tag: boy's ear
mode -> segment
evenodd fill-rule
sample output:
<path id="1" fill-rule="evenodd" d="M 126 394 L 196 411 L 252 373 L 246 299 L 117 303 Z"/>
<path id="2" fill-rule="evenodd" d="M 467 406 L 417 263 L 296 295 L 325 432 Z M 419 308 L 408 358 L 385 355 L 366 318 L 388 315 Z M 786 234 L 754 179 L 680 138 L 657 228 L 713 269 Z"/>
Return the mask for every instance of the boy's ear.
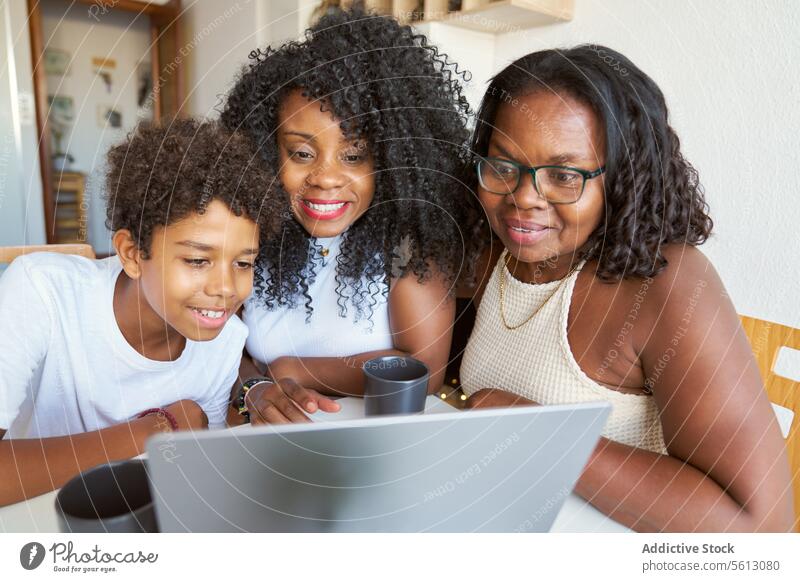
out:
<path id="1" fill-rule="evenodd" d="M 131 279 L 138 279 L 141 275 L 141 263 L 143 259 L 141 251 L 139 250 L 133 237 L 130 231 L 126 229 L 120 229 L 113 234 L 112 242 L 115 250 L 122 264 L 122 268 Z"/>

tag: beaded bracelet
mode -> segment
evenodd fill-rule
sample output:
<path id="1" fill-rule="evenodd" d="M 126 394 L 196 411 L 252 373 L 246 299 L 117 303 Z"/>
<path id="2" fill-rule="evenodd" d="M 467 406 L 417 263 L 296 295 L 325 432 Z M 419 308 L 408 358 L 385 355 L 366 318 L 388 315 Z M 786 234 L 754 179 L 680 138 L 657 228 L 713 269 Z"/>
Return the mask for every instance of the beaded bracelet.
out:
<path id="1" fill-rule="evenodd" d="M 261 383 L 275 383 L 270 377 L 262 376 L 264 377 L 257 377 L 251 378 L 244 382 L 238 395 L 233 404 L 238 411 L 239 415 L 243 416 L 248 423 L 250 419 L 250 415 L 246 402 L 246 393 L 252 388 Z"/>
<path id="2" fill-rule="evenodd" d="M 168 411 L 162 408 L 150 408 L 138 414 L 136 418 L 142 418 L 151 415 L 155 415 L 166 418 L 170 425 L 173 431 L 177 431 L 179 428 L 178 423 L 174 416 Z"/>

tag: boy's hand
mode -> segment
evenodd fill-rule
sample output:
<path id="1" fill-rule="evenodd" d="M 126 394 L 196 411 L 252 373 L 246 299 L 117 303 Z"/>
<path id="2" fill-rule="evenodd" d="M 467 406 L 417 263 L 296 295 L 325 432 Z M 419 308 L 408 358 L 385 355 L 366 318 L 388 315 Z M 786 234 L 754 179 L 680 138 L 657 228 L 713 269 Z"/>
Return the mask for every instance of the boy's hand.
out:
<path id="1" fill-rule="evenodd" d="M 186 399 L 174 403 L 166 407 L 165 410 L 171 413 L 177 421 L 179 430 L 195 430 L 208 428 L 208 418 L 202 409 L 198 404 L 191 400 Z"/>
<path id="2" fill-rule="evenodd" d="M 274 383 L 266 383 L 258 384 L 249 390 L 245 398 L 252 424 L 281 424 L 311 421 L 304 413 L 312 414 L 320 410 L 327 412 L 338 412 L 341 406 L 333 400 L 313 390 L 302 387 L 297 382 L 290 378 L 285 378 Z"/>

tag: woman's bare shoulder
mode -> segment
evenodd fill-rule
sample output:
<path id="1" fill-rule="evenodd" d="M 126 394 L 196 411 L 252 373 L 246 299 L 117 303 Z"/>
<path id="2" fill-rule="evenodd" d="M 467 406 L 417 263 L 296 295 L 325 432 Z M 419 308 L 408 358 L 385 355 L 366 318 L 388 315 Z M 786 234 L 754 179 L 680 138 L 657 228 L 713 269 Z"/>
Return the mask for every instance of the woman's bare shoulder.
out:
<path id="1" fill-rule="evenodd" d="M 727 294 L 724 290 L 724 286 L 716 270 L 711 262 L 700 250 L 693 246 L 672 244 L 662 248 L 662 253 L 667 262 L 666 267 L 658 274 L 650 278 L 650 289 L 653 300 L 648 303 L 648 310 L 655 310 L 657 315 L 665 310 L 669 310 L 670 306 L 681 306 L 685 304 L 688 298 L 698 294 L 698 290 L 702 290 L 706 300 L 717 301 L 727 300 Z"/>
<path id="2" fill-rule="evenodd" d="M 581 328 L 594 329 L 601 335 L 606 328 L 616 334 L 621 326 L 629 327 L 637 350 L 642 349 L 659 329 L 672 328 L 671 323 L 681 318 L 685 310 L 701 296 L 704 306 L 720 307 L 730 312 L 732 308 L 722 283 L 709 259 L 694 246 L 676 244 L 663 247 L 662 252 L 667 261 L 666 268 L 651 277 L 626 278 L 618 281 L 608 282 L 601 281 L 597 275 L 597 261 L 588 262 L 576 285 L 571 311 L 576 321 L 580 320 Z"/>

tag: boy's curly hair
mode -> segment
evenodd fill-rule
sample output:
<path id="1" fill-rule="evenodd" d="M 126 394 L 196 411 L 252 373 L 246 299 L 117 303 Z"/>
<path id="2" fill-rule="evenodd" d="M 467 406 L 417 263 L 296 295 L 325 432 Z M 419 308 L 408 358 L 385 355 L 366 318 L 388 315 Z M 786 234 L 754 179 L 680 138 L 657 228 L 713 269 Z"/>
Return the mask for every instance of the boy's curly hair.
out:
<path id="1" fill-rule="evenodd" d="M 596 45 L 582 45 L 569 49 L 540 51 L 529 54 L 512 63 L 493 78 L 480 107 L 471 149 L 477 157 L 486 156 L 499 106 L 510 100 L 539 91 L 563 92 L 590 106 L 598 117 L 604 129 L 606 156 L 604 180 L 605 214 L 603 221 L 589 239 L 582 258 L 598 260 L 597 277 L 608 282 L 631 277 L 652 277 L 664 269 L 668 263 L 661 250 L 662 245 L 673 243 L 699 245 L 706 241 L 713 227 L 697 172 L 682 155 L 678 137 L 668 122 L 668 111 L 663 94 L 654 81 L 623 55 L 607 47 Z"/>
<path id="2" fill-rule="evenodd" d="M 467 76 L 422 35 L 388 17 L 368 13 L 357 3 L 350 11 L 332 10 L 307 31 L 304 40 L 252 52 L 250 65 L 243 70 L 221 113 L 221 121 L 231 129 L 243 129 L 256 141 L 267 168 L 279 168 L 277 138 L 279 109 L 284 98 L 298 88 L 310 99 L 317 100 L 339 120 L 345 137 L 366 141 L 375 162 L 375 193 L 370 209 L 346 230 L 338 260 L 337 277 L 340 315 L 347 313 L 346 302 L 354 306 L 358 317 L 370 317 L 379 292 L 378 281 L 411 274 L 424 282 L 436 269 L 449 283 L 471 268 L 481 244 L 482 213 L 475 197 L 465 185 L 469 157 L 467 121 L 471 113 L 459 81 Z M 284 220 L 280 235 L 265 243 L 263 260 L 256 268 L 256 294 L 270 309 L 303 301 L 309 316 L 313 310 L 307 288 L 314 275 L 316 251 L 308 233 L 291 216 L 288 194 L 283 190 Z"/>
<path id="3" fill-rule="evenodd" d="M 276 209 L 270 191 L 276 187 L 274 177 L 258 158 L 251 141 L 245 134 L 228 131 L 217 122 L 205 122 L 192 119 L 176 119 L 164 126 L 146 122 L 140 123 L 123 142 L 112 147 L 108 153 L 105 179 L 106 225 L 112 232 L 122 229 L 130 231 L 139 249 L 148 257 L 154 228 L 174 223 L 194 213 L 203 214 L 211 200 L 220 200 L 237 216 L 245 216 L 259 224 L 263 236 L 277 228 Z"/>

